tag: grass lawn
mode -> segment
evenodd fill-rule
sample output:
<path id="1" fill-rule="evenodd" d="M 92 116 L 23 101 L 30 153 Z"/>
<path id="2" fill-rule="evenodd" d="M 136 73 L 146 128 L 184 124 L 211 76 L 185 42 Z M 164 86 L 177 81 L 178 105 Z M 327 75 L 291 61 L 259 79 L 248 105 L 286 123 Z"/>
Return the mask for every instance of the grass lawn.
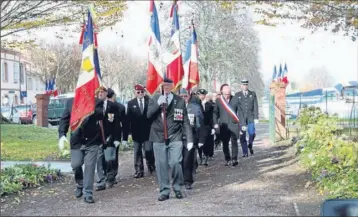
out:
<path id="1" fill-rule="evenodd" d="M 45 128 L 29 125 L 7 124 L 1 124 L 1 160 L 16 160 L 20 161 L 37 160 L 59 160 L 58 139 L 58 133 L 57 129 L 53 129 Z"/>

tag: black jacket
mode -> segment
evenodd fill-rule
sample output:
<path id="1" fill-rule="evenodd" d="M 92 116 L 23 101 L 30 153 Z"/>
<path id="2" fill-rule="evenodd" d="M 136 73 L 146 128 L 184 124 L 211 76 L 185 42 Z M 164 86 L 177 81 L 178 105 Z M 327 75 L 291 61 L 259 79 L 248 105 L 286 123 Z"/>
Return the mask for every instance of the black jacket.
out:
<path id="1" fill-rule="evenodd" d="M 216 101 L 213 113 L 213 121 L 214 125 L 218 124 L 219 126 L 223 126 L 228 128 L 233 134 L 234 132 L 236 136 L 239 137 L 239 123 L 237 123 L 233 117 L 226 111 L 220 100 L 220 98 L 219 97 Z M 236 97 L 231 96 L 230 99 L 229 104 L 232 109 L 237 115 L 238 111 L 238 102 Z"/>
<path id="2" fill-rule="evenodd" d="M 118 110 L 119 114 L 119 119 L 120 125 L 117 126 L 116 132 L 119 136 L 119 140 L 117 141 L 128 141 L 128 129 L 127 125 L 128 123 L 126 115 L 126 109 L 124 105 L 116 101 L 114 103 L 116 106 Z"/>
<path id="3" fill-rule="evenodd" d="M 204 122 L 204 118 L 200 105 L 195 102 L 189 102 L 187 106 L 187 109 L 188 117 L 192 131 L 194 143 L 203 143 L 204 145 L 205 139 L 201 134 L 201 129 L 203 126 Z M 184 139 L 186 139 L 185 136 Z"/>
<path id="4" fill-rule="evenodd" d="M 240 122 L 241 126 L 246 126 L 249 122 L 253 122 L 255 120 L 253 119 L 258 119 L 258 105 L 256 93 L 253 91 L 248 90 L 248 93 L 246 97 L 244 95 L 242 91 L 238 92 L 235 94 L 235 98 L 237 98 L 238 104 L 238 115 Z"/>
<path id="5" fill-rule="evenodd" d="M 149 140 L 150 128 L 150 121 L 147 116 L 148 105 L 149 97 L 145 97 L 141 100 L 143 100 L 143 104 L 144 108 L 143 113 L 141 112 L 137 97 L 129 101 L 127 107 L 128 131 L 132 136 L 133 141 L 140 142 L 144 142 Z"/>
<path id="6" fill-rule="evenodd" d="M 79 128 L 75 132 L 71 132 L 71 136 L 70 141 L 71 149 L 79 149 L 83 145 L 91 146 L 92 145 L 98 145 L 102 143 L 101 131 L 99 126 L 98 121 L 103 119 L 104 115 L 103 114 L 103 101 L 96 99 L 95 112 L 84 120 Z M 59 130 L 59 138 L 66 136 L 70 125 L 71 112 L 73 103 L 73 98 L 67 101 L 65 109 L 60 120 L 59 127 L 58 132 Z"/>
<path id="7" fill-rule="evenodd" d="M 168 137 L 170 142 L 179 141 L 183 141 L 184 135 L 188 143 L 193 143 L 193 137 L 186 109 L 185 102 L 182 98 L 175 94 L 173 94 L 173 98 L 171 102 L 167 107 L 166 112 L 168 132 Z M 149 101 L 147 115 L 151 122 L 149 141 L 159 143 L 164 143 L 164 132 L 162 114 L 161 116 L 162 107 L 158 105 L 157 101 L 160 95 L 161 94 L 155 94 Z"/>
<path id="8" fill-rule="evenodd" d="M 103 121 L 104 130 L 105 138 L 107 141 L 107 145 L 113 145 L 114 140 L 115 141 L 120 141 L 121 134 L 118 133 L 118 130 L 121 126 L 120 119 L 119 110 L 116 104 L 108 100 L 107 99 L 107 104 Z M 112 116 L 114 117 L 109 117 Z"/>

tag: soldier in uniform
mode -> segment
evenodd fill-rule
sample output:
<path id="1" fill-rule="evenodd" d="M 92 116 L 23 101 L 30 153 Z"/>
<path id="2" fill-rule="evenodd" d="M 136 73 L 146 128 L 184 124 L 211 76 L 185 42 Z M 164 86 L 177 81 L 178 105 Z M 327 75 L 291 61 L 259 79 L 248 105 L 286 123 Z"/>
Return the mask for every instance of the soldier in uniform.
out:
<path id="1" fill-rule="evenodd" d="M 151 146 L 153 144 L 149 141 L 150 125 L 150 121 L 147 117 L 148 103 L 149 98 L 145 97 L 145 91 L 142 85 L 138 84 L 134 86 L 136 97 L 128 102 L 127 113 L 129 132 L 131 133 L 134 144 L 134 161 L 135 173 L 134 178 L 142 178 L 144 175 L 144 170 L 142 150 L 144 145 L 145 157 L 147 161 L 147 165 L 149 173 L 151 173 L 155 170 L 154 161 L 154 157 L 153 150 Z"/>
<path id="2" fill-rule="evenodd" d="M 150 141 L 153 142 L 153 146 L 155 158 L 155 162 L 160 191 L 159 201 L 163 201 L 169 199 L 170 191 L 169 172 L 169 168 L 171 168 L 173 184 L 172 185 L 176 198 L 181 199 L 183 198 L 182 190 L 183 178 L 183 173 L 181 163 L 182 159 L 183 139 L 184 135 L 186 137 L 188 151 L 193 147 L 193 139 L 187 114 L 185 102 L 181 97 L 171 92 L 174 83 L 166 77 L 162 86 L 163 93 L 154 95 L 149 101 L 147 117 L 153 121 L 151 125 L 150 134 Z M 165 121 L 167 126 L 164 125 Z"/>
<path id="3" fill-rule="evenodd" d="M 204 146 L 201 149 L 203 151 L 205 158 L 204 165 L 207 166 L 208 164 L 208 160 L 213 157 L 214 147 L 214 137 L 215 131 L 213 128 L 213 113 L 214 105 L 211 101 L 207 101 L 207 94 L 208 92 L 204 89 L 199 89 L 197 93 L 199 98 L 201 101 L 201 106 L 204 116 L 204 122 L 201 128 L 201 131 L 200 136 L 205 138 Z M 199 156 L 200 154 L 200 150 L 199 151 Z"/>
<path id="4" fill-rule="evenodd" d="M 251 154 L 254 154 L 253 147 L 253 143 L 255 136 L 255 123 L 258 123 L 258 106 L 257 97 L 255 92 L 248 89 L 248 85 L 249 81 L 246 79 L 241 80 L 241 87 L 242 91 L 236 93 L 234 98 L 238 99 L 238 114 L 240 121 L 241 133 L 240 137 L 240 141 L 242 148 L 243 153 L 243 157 L 248 157 L 248 147 Z M 249 140 L 247 146 L 246 134 L 246 130 L 249 135 Z"/>
<path id="5" fill-rule="evenodd" d="M 194 175 L 194 166 L 196 158 L 195 153 L 196 155 L 195 148 L 199 148 L 199 149 L 203 146 L 205 141 L 205 137 L 200 135 L 201 126 L 203 125 L 204 117 L 201 110 L 200 106 L 197 102 L 195 98 L 191 97 L 186 89 L 182 88 L 179 92 L 180 97 L 184 99 L 186 106 L 191 129 L 192 131 L 194 142 L 194 148 L 187 145 L 187 141 L 185 137 L 183 139 L 184 143 L 183 152 L 183 159 L 182 164 L 183 168 L 184 184 L 187 190 L 192 189 L 192 185 L 194 182 L 193 173 Z"/>
<path id="6" fill-rule="evenodd" d="M 75 198 L 80 198 L 84 193 L 84 202 L 89 203 L 94 203 L 93 194 L 93 187 L 97 157 L 99 147 L 102 142 L 102 137 L 99 122 L 104 117 L 103 108 L 104 101 L 96 98 L 95 112 L 84 120 L 79 128 L 75 131 L 71 133 L 70 143 L 71 149 L 71 167 L 73 168 L 74 176 L 77 186 L 75 193 Z M 71 113 L 73 102 L 73 98 L 68 100 L 66 106 L 59 123 L 59 135 L 60 141 L 59 141 L 60 149 L 64 147 L 60 145 L 67 141 L 66 136 L 70 125 Z M 85 165 L 84 172 L 82 168 L 83 163 Z"/>
<path id="7" fill-rule="evenodd" d="M 238 152 L 238 145 L 237 141 L 239 137 L 239 121 L 237 115 L 237 102 L 236 98 L 231 95 L 231 89 L 228 84 L 223 84 L 220 89 L 223 94 L 216 100 L 215 109 L 214 107 L 213 117 L 214 127 L 217 132 L 218 130 L 220 135 L 220 139 L 223 144 L 223 151 L 225 156 L 226 164 L 224 165 L 229 166 L 232 162 L 232 166 L 237 166 L 238 164 L 237 158 Z M 229 140 L 231 139 L 231 148 L 232 154 L 230 157 L 229 144 Z"/>
<path id="8" fill-rule="evenodd" d="M 118 107 L 111 101 L 107 99 L 108 92 L 105 87 L 101 86 L 98 90 L 97 95 L 98 98 L 104 101 L 103 113 L 104 113 L 103 125 L 103 129 L 105 141 L 99 148 L 97 166 L 97 186 L 96 191 L 101 191 L 106 189 L 106 182 L 110 188 L 114 186 L 115 181 L 116 155 L 116 146 L 119 146 L 120 136 L 117 131 L 120 127 L 120 123 L 119 112 Z"/>
<path id="9" fill-rule="evenodd" d="M 108 100 L 113 102 L 117 107 L 119 114 L 119 119 L 120 125 L 117 125 L 116 132 L 119 136 L 119 142 L 121 142 L 125 147 L 127 144 L 126 142 L 128 138 L 128 129 L 127 125 L 126 110 L 125 106 L 119 102 L 116 101 L 116 95 L 114 91 L 110 88 L 107 88 L 108 92 L 107 96 Z M 116 177 L 118 173 L 119 165 L 119 157 L 118 159 L 119 153 L 119 145 L 115 144 L 116 148 L 116 156 L 114 168 L 114 177 Z M 117 184 L 117 180 L 115 180 L 113 184 Z"/>

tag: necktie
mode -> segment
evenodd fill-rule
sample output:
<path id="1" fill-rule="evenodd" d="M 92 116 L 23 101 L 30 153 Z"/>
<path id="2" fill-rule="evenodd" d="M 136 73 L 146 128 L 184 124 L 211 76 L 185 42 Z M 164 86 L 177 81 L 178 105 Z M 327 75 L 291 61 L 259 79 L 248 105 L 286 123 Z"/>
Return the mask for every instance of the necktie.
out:
<path id="1" fill-rule="evenodd" d="M 142 99 L 140 99 L 140 108 L 142 114 L 144 109 Z"/>
<path id="2" fill-rule="evenodd" d="M 244 94 L 245 98 L 247 95 L 247 91 L 245 91 Z"/>

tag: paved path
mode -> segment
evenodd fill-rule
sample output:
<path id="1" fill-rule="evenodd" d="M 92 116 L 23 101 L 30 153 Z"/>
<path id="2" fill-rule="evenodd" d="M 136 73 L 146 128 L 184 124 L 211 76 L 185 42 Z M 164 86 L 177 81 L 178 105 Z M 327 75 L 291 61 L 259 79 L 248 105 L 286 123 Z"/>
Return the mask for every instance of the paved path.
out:
<path id="1" fill-rule="evenodd" d="M 34 191 L 28 191 L 28 195 L 22 196 L 20 204 L 14 205 L 7 202 L 2 204 L 2 215 L 19 215 L 23 216 L 36 215 L 65 215 L 108 216 L 151 215 L 160 216 L 169 215 L 182 216 L 186 215 L 195 216 L 209 215 L 224 216 L 264 216 L 273 215 L 277 216 L 318 215 L 320 210 L 317 205 L 320 200 L 315 191 L 310 188 L 305 188 L 308 178 L 307 174 L 297 165 L 297 160 L 294 155 L 293 147 L 271 147 L 265 139 L 268 138 L 268 124 L 261 124 L 257 125 L 258 136 L 255 145 L 256 151 L 254 156 L 240 160 L 240 165 L 235 168 L 224 166 L 222 150 L 215 152 L 215 160 L 207 167 L 200 167 L 193 190 L 183 192 L 187 196 L 182 200 L 176 200 L 172 194 L 170 200 L 163 202 L 157 202 L 158 190 L 155 177 L 147 175 L 142 179 L 136 180 L 131 177 L 133 173 L 133 155 L 122 155 L 120 162 L 120 174 L 123 180 L 111 189 L 95 193 L 96 204 L 85 204 L 82 199 L 76 199 L 72 196 L 73 192 L 73 181 L 71 180 L 67 183 L 56 184 L 52 187 Z"/>

